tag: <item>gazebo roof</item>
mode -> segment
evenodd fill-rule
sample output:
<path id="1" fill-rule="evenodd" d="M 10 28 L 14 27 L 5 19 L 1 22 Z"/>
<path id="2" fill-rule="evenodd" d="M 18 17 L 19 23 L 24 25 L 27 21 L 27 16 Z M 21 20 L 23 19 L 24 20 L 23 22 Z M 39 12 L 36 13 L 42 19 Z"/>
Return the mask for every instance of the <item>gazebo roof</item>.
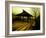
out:
<path id="1" fill-rule="evenodd" d="M 21 14 L 17 14 L 16 16 L 33 16 L 31 15 L 24 10 L 23 11 Z"/>

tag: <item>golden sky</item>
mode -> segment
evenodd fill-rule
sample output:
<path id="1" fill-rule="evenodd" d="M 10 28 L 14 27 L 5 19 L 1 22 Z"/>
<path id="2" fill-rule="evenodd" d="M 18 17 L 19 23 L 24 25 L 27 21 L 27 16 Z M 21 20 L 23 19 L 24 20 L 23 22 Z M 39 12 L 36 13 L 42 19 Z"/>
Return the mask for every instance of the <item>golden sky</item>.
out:
<path id="1" fill-rule="evenodd" d="M 31 7 L 12 7 L 12 13 L 16 15 L 22 13 L 24 9 L 27 13 L 28 13 L 32 15 L 32 17 L 33 15 L 34 17 L 36 12 L 36 17 L 37 15 L 38 17 L 40 13 L 40 9 L 39 8 Z M 34 12 L 34 11 L 35 11 L 35 12 Z"/>

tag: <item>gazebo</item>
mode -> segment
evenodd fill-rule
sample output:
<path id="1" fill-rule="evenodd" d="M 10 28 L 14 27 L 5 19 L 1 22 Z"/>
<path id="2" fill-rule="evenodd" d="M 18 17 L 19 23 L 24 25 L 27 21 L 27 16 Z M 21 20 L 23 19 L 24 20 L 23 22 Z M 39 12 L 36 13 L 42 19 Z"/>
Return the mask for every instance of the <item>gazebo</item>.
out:
<path id="1" fill-rule="evenodd" d="M 23 11 L 23 12 L 19 14 L 16 15 L 17 18 L 16 19 L 24 21 L 32 20 L 31 19 L 30 17 L 34 17 L 28 13 L 24 10 Z"/>

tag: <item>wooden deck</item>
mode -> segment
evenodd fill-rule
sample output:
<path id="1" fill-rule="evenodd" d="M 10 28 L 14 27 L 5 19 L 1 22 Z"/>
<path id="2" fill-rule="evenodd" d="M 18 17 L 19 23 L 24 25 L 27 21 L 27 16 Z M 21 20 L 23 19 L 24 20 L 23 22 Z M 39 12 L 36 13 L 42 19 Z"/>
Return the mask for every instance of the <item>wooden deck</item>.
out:
<path id="1" fill-rule="evenodd" d="M 15 31 L 20 31 L 31 30 L 32 28 L 33 21 L 31 22 L 25 22 L 19 21 L 15 21 L 12 26 L 12 30 Z"/>

